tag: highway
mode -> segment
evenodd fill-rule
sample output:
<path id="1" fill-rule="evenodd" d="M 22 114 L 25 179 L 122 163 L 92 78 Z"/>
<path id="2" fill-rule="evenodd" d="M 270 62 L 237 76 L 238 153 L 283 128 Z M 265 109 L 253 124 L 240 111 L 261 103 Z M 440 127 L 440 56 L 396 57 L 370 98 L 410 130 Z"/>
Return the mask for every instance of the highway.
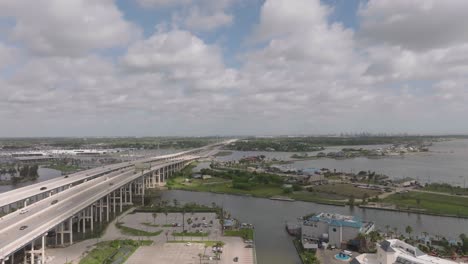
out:
<path id="1" fill-rule="evenodd" d="M 45 194 L 53 190 L 57 190 L 60 188 L 68 188 L 68 186 L 79 183 L 83 181 L 104 175 L 113 171 L 131 167 L 138 163 L 142 163 L 155 162 L 160 160 L 169 159 L 177 157 L 198 151 L 204 150 L 208 147 L 203 147 L 205 148 L 196 149 L 162 156 L 147 158 L 129 162 L 118 163 L 92 169 L 71 174 L 67 176 L 59 177 L 42 182 L 34 184 L 2 193 L 0 193 L 0 212 L 1 208 L 24 200 L 31 197 Z"/>
<path id="2" fill-rule="evenodd" d="M 108 177 L 99 177 L 78 185 L 40 201 L 32 205 L 27 207 L 27 212 L 23 214 L 16 212 L 3 217 L 0 221 L 0 259 L 27 245 L 34 239 L 40 237 L 49 230 L 73 216 L 100 199 L 142 176 L 142 172 L 136 173 L 132 170 L 122 173 L 111 175 Z M 199 157 L 193 156 L 188 156 L 182 159 L 171 161 L 165 161 L 153 166 L 150 170 L 155 170 L 179 162 L 197 159 Z M 51 204 L 53 200 L 57 200 L 56 204 Z M 23 226 L 28 226 L 23 230 L 19 230 Z"/>
<path id="3" fill-rule="evenodd" d="M 13 253 L 28 245 L 36 239 L 40 238 L 60 224 L 72 218 L 94 203 L 133 182 L 137 182 L 144 176 L 148 176 L 155 171 L 163 168 L 180 167 L 184 163 L 216 154 L 222 144 L 214 144 L 205 147 L 163 156 L 146 158 L 129 162 L 114 164 L 72 174 L 67 177 L 61 177 L 0 194 L 0 207 L 25 200 L 29 197 L 43 194 L 54 190 L 58 191 L 25 207 L 0 218 L 0 260 L 4 260 Z M 134 164 L 148 163 L 152 165 L 143 171 L 136 171 Z"/>

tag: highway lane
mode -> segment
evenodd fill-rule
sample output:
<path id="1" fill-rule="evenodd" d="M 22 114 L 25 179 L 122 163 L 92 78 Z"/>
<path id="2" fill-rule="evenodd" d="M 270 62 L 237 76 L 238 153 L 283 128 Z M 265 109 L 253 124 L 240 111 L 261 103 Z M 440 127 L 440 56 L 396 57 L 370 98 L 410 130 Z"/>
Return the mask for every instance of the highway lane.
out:
<path id="1" fill-rule="evenodd" d="M 33 239 L 38 237 L 55 226 L 87 207 L 94 202 L 110 193 L 135 180 L 141 176 L 141 172 L 135 174 L 130 172 L 125 173 L 114 176 L 107 179 L 101 177 L 79 185 L 48 198 L 40 202 L 41 204 L 24 219 L 20 219 L 22 215 L 17 215 L 18 221 L 9 220 L 7 224 L 0 223 L 0 255 L 9 254 L 15 250 L 24 246 Z M 168 165 L 168 163 L 153 166 L 151 171 Z M 49 201 L 52 201 L 57 198 L 60 201 L 53 205 L 47 205 Z M 20 230 L 23 225 L 29 226 L 26 229 Z M 177 163 L 173 161 L 169 163 Z M 58 210 L 61 208 L 66 210 Z"/>
<path id="2" fill-rule="evenodd" d="M 14 212 L 4 216 L 0 220 L 0 233 L 5 233 L 9 229 L 13 228 L 15 224 L 23 223 L 27 219 L 34 216 L 37 213 L 47 210 L 51 206 L 51 202 L 55 200 L 61 201 L 66 199 L 71 193 L 67 190 L 64 191 L 46 198 L 37 202 L 23 209 Z M 107 177 L 101 177 L 90 180 L 82 184 L 73 187 L 75 192 L 83 191 L 95 184 L 97 184 L 103 181 L 106 181 Z M 128 170 L 122 173 L 118 171 L 108 175 L 109 179 L 115 177 L 119 175 L 130 175 L 133 173 L 133 169 L 126 169 Z M 25 211 L 25 213 L 21 212 Z"/>
<path id="3" fill-rule="evenodd" d="M 129 167 L 139 163 L 155 162 L 159 160 L 170 158 L 186 154 L 198 150 L 197 149 L 166 155 L 141 159 L 136 161 L 112 164 L 68 175 L 66 179 L 65 176 L 52 179 L 42 182 L 34 184 L 17 189 L 2 193 L 0 193 L 0 207 L 2 207 L 34 196 L 43 194 L 55 189 L 77 183 L 90 178 L 96 177 L 96 175 L 123 168 Z M 44 186 L 48 189 L 41 190 Z"/>

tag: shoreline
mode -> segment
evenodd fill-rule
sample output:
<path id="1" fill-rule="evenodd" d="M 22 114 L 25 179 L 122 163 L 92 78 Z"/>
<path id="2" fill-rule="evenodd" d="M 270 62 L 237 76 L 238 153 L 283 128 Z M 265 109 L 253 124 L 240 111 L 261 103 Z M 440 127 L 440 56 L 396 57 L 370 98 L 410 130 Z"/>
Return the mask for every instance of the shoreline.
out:
<path id="1" fill-rule="evenodd" d="M 333 206 L 346 207 L 346 204 L 341 204 L 343 205 L 333 203 L 308 201 L 295 199 L 291 200 L 273 199 L 270 197 L 262 197 L 253 195 L 245 194 L 238 194 L 218 192 L 201 191 L 181 189 L 174 188 L 172 189 L 166 189 L 169 191 L 174 190 L 194 192 L 219 194 L 240 196 L 251 197 L 259 199 L 266 199 L 274 201 L 293 202 L 302 202 Z M 468 216 L 462 216 L 450 214 L 443 214 L 435 213 L 424 211 L 420 211 L 404 209 L 400 209 L 380 207 L 365 205 L 354 205 L 357 207 L 364 209 L 388 211 L 391 211 L 403 213 L 419 214 L 435 216 L 444 217 L 448 217 L 462 219 L 468 219 Z"/>

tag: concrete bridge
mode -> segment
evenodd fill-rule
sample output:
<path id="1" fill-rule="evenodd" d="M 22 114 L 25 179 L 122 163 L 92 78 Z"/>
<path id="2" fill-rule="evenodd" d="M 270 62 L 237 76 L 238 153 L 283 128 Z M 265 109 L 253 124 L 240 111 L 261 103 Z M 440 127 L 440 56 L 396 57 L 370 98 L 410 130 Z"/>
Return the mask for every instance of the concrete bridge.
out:
<path id="1" fill-rule="evenodd" d="M 83 235 L 87 232 L 92 232 L 97 224 L 110 221 L 111 217 L 122 211 L 124 206 L 134 204 L 134 198 L 138 198 L 144 205 L 145 189 L 164 185 L 168 178 L 191 162 L 200 158 L 214 155 L 217 151 L 219 145 L 212 145 L 206 147 L 169 155 L 116 164 L 72 174 L 65 178 L 50 180 L 4 193 L 0 197 L 0 205 L 3 211 L 7 214 L 0 218 L 0 264 L 25 262 L 36 263 L 45 263 L 45 248 L 49 245 L 60 246 L 73 244 L 73 235 L 79 233 Z M 14 213 L 12 208 L 18 208 Z M 135 164 L 146 164 L 137 166 Z"/>

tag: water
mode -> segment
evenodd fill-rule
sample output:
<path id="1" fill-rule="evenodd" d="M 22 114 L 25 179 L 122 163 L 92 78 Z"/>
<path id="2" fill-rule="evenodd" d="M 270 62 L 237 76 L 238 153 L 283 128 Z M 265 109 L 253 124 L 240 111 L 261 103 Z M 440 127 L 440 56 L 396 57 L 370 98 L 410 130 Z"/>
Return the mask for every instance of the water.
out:
<path id="1" fill-rule="evenodd" d="M 32 181 L 24 182 L 14 185 L 1 185 L 0 188 L 0 193 L 29 185 L 39 182 L 41 182 L 58 177 L 62 175 L 60 171 L 54 169 L 44 168 L 39 168 L 38 171 L 39 178 L 35 181 Z"/>
<path id="2" fill-rule="evenodd" d="M 415 153 L 411 153 L 404 156 L 388 157 L 378 159 L 358 158 L 341 160 L 325 158 L 313 160 L 306 160 L 296 161 L 288 166 L 299 168 L 327 168 L 345 172 L 358 172 L 362 170 L 366 171 L 368 170 L 387 175 L 392 179 L 410 177 L 418 180 L 423 183 L 430 182 L 442 182 L 460 186 L 468 185 L 468 140 L 455 140 L 451 141 L 437 142 L 430 148 L 430 152 Z M 274 158 L 286 160 L 290 160 L 290 156 L 295 153 L 281 152 L 245 152 L 235 151 L 232 155 L 218 158 L 220 160 L 231 160 L 245 156 L 264 155 L 271 159 Z M 355 148 L 378 148 L 383 146 L 352 146 Z M 332 147 L 326 149 L 325 152 L 336 151 L 343 147 Z"/>
<path id="3" fill-rule="evenodd" d="M 300 263 L 297 253 L 291 241 L 291 237 L 285 232 L 285 222 L 294 221 L 299 217 L 316 212 L 332 212 L 360 217 L 363 221 L 375 221 L 377 229 L 386 230 L 387 225 L 392 229 L 396 227 L 399 233 L 404 233 L 405 227 L 409 225 L 413 228 L 413 235 L 419 235 L 423 232 L 427 232 L 433 236 L 438 235 L 451 239 L 457 239 L 460 233 L 468 233 L 468 219 L 443 217 L 386 211 L 344 207 L 318 204 L 297 201 L 293 202 L 277 201 L 267 199 L 230 195 L 183 191 L 163 191 L 161 198 L 170 201 L 176 199 L 181 202 L 193 202 L 210 206 L 213 201 L 222 207 L 241 221 L 255 224 L 255 240 L 258 263 L 282 264 L 289 263 Z"/>

